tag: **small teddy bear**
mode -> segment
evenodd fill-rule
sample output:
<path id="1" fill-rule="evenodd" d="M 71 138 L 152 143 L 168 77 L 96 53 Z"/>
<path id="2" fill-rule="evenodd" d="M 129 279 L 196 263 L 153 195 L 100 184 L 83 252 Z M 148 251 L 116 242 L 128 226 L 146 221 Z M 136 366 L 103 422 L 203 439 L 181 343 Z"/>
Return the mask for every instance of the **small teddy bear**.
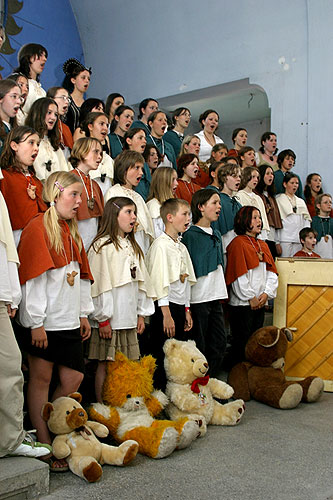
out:
<path id="1" fill-rule="evenodd" d="M 284 361 L 289 342 L 293 339 L 292 331 L 287 328 L 278 328 L 274 326 L 266 326 L 255 331 L 248 340 L 245 350 L 245 357 L 247 361 L 236 364 L 232 369 L 229 375 L 228 381 L 234 388 L 236 397 L 241 397 L 247 402 L 252 398 L 273 407 L 281 409 L 293 409 L 301 402 L 314 402 L 318 400 L 323 391 L 324 385 L 323 381 L 320 377 L 310 376 L 298 381 L 287 381 L 283 373 Z"/>
<path id="2" fill-rule="evenodd" d="M 163 348 L 165 355 L 164 364 L 168 382 L 167 381 L 166 393 L 170 400 L 169 404 L 166 408 L 166 413 L 173 419 L 187 416 L 187 417 L 197 421 L 203 421 L 200 430 L 200 436 L 205 436 L 208 424 L 219 425 L 236 425 L 241 419 L 245 409 L 244 403 L 241 399 L 222 405 L 213 398 L 228 399 L 232 397 L 234 392 L 231 386 L 215 378 L 210 378 L 207 374 L 209 368 L 206 358 L 197 348 L 194 340 L 180 341 L 172 338 L 166 341 Z"/>
<path id="3" fill-rule="evenodd" d="M 138 444 L 133 440 L 129 440 L 125 442 L 118 447 L 103 444 L 96 438 L 95 434 L 99 437 L 106 437 L 109 433 L 108 429 L 103 425 L 96 422 L 88 421 L 88 417 L 86 412 L 80 404 L 82 398 L 79 393 L 74 393 L 66 397 L 59 397 L 53 403 L 47 402 L 42 409 L 42 417 L 47 423 L 49 430 L 56 435 L 52 443 L 53 453 L 57 459 L 63 459 L 65 458 L 71 471 L 89 482 L 97 482 L 102 475 L 102 469 L 101 465 L 106 464 L 122 466 L 131 462 L 135 457 L 138 451 Z"/>
<path id="4" fill-rule="evenodd" d="M 139 361 L 131 361 L 123 354 L 118 352 L 113 362 L 108 363 L 106 377 L 103 389 L 103 399 L 106 404 L 94 403 L 89 412 L 91 418 L 106 425 L 115 439 L 119 442 L 129 439 L 134 439 L 139 445 L 139 452 L 153 458 L 163 458 L 171 454 L 174 450 L 188 447 L 199 434 L 199 424 L 186 418 L 182 418 L 176 421 L 154 419 L 168 403 L 168 399 L 162 391 L 155 391 L 153 387 L 153 376 L 156 366 L 155 359 L 151 356 L 145 356 Z"/>

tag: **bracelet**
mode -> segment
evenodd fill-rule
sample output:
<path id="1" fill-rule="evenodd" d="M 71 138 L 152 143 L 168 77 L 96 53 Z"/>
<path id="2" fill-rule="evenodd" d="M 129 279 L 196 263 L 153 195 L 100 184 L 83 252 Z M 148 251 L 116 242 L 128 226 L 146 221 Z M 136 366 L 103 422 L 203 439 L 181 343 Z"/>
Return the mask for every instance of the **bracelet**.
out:
<path id="1" fill-rule="evenodd" d="M 185 312 L 186 312 L 190 311 L 190 307 L 185 307 Z"/>
<path id="2" fill-rule="evenodd" d="M 106 320 L 102 322 L 99 322 L 99 328 L 103 327 L 108 326 L 110 325 L 110 321 L 108 320 Z"/>

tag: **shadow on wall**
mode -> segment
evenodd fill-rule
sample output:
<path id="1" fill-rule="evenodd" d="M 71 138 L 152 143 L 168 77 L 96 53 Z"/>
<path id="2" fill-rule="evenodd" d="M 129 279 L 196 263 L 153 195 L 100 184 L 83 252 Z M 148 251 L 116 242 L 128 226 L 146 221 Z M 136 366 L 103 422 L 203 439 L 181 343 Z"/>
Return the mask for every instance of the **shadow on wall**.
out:
<path id="1" fill-rule="evenodd" d="M 249 78 L 226 83 L 162 98 L 158 99 L 160 108 L 167 112 L 171 112 L 180 106 L 184 106 L 190 109 L 192 117 L 190 125 L 186 133 L 191 134 L 195 133 L 201 130 L 198 119 L 201 113 L 208 109 L 214 109 L 219 113 L 220 119 L 220 124 L 217 134 L 222 138 L 229 148 L 233 147 L 231 136 L 234 129 L 241 126 L 245 128 L 248 132 L 248 139 L 247 144 L 252 146 L 257 150 L 260 145 L 260 137 L 266 131 L 270 130 L 271 114 L 271 110 L 269 107 L 267 94 L 263 88 L 257 85 L 249 83 Z M 138 103 L 133 107 L 138 111 Z"/>

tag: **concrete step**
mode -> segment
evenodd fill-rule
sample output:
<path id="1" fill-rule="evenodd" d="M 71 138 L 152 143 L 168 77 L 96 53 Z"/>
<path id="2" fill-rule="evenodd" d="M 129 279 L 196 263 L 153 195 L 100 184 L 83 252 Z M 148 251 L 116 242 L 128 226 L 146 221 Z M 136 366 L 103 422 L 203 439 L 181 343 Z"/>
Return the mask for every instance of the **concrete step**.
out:
<path id="1" fill-rule="evenodd" d="M 48 465 L 37 459 L 22 457 L 8 457 L 0 459 L 0 500 L 6 499 L 15 500 L 37 499 L 42 495 L 48 494 L 49 490 L 49 469 Z"/>

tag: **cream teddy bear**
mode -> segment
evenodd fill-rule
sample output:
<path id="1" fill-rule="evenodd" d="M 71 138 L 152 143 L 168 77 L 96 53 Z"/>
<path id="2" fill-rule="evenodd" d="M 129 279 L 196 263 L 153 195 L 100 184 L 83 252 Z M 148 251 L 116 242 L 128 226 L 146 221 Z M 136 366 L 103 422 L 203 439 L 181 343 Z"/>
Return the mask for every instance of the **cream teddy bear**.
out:
<path id="1" fill-rule="evenodd" d="M 201 437 L 207 433 L 207 424 L 220 425 L 236 425 L 241 419 L 245 410 L 244 401 L 240 399 L 223 405 L 216 401 L 214 397 L 221 399 L 230 399 L 233 395 L 234 391 L 231 386 L 215 378 L 209 378 L 207 374 L 209 368 L 206 358 L 196 347 L 195 341 L 190 340 L 185 342 L 172 339 L 168 339 L 163 346 L 165 357 L 164 364 L 168 382 L 167 381 L 166 393 L 169 398 L 170 402 L 165 411 L 171 419 L 177 419 L 185 416 L 198 422 L 202 420 L 200 431 Z"/>
<path id="2" fill-rule="evenodd" d="M 105 437 L 109 434 L 109 430 L 103 425 L 96 422 L 88 421 L 88 417 L 86 412 L 81 405 L 81 395 L 78 393 L 74 393 L 67 397 L 59 397 L 52 403 L 49 402 L 44 405 L 42 411 L 42 417 L 46 421 L 50 431 L 56 435 L 52 443 L 53 453 L 56 458 L 61 459 L 65 458 L 71 471 L 75 474 L 85 479 L 89 482 L 95 482 L 102 476 L 102 468 L 100 464 L 108 464 L 121 466 L 127 464 L 133 460 L 137 453 L 139 448 L 138 443 L 133 440 L 128 440 L 122 443 L 119 447 L 103 444 L 96 438 L 95 434 L 100 437 Z"/>

